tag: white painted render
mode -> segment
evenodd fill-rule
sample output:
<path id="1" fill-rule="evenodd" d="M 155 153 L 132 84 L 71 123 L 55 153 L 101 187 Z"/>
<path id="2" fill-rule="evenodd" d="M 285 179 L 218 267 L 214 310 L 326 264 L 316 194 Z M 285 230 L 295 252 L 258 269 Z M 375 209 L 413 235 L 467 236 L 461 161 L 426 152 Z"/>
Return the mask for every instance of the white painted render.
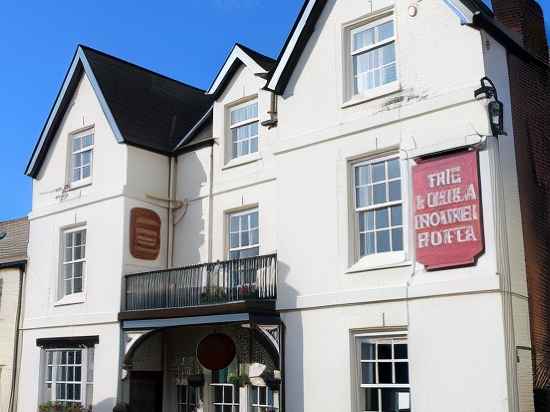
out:
<path id="1" fill-rule="evenodd" d="M 386 95 L 348 101 L 345 91 L 343 34 L 348 26 L 388 6 L 388 2 L 367 2 L 360 0 L 329 0 L 283 96 L 278 98 L 278 127 L 271 129 L 260 127 L 259 153 L 230 160 L 228 108 L 258 97 L 260 122 L 268 118 L 271 94 L 251 67 L 242 65 L 213 106 L 213 125 L 202 133 L 216 140 L 216 144 L 177 157 L 176 198 L 186 205 L 175 212 L 174 266 L 181 266 L 227 259 L 227 213 L 257 207 L 259 211 L 261 254 L 278 252 L 278 304 L 286 327 L 285 362 L 287 412 L 325 410 L 356 412 L 354 393 L 356 384 L 350 349 L 352 332 L 401 330 L 409 336 L 412 407 L 421 412 L 457 411 L 532 411 L 527 294 L 506 63 L 503 47 L 463 24 L 443 1 L 417 2 L 418 14 L 410 18 L 406 1 L 395 2 L 399 88 Z M 128 273 L 164 268 L 168 261 L 168 205 L 169 158 L 117 143 L 91 87 L 84 76 L 33 188 L 26 309 L 24 315 L 19 412 L 34 411 L 38 400 L 40 379 L 36 372 L 41 354 L 35 339 L 45 337 L 99 335 L 95 363 L 94 411 L 109 412 L 117 395 L 120 333 L 117 315 L 120 308 L 121 276 Z M 475 266 L 427 273 L 414 259 L 411 225 L 404 260 L 373 265 L 356 263 L 352 251 L 353 194 L 350 188 L 350 164 L 353 160 L 394 152 L 402 158 L 406 196 L 410 196 L 410 170 L 414 157 L 480 142 L 480 172 L 483 207 L 485 250 Z M 87 269 L 83 302 L 56 306 L 61 229 L 85 222 L 88 229 Z M 68 135 L 76 130 L 93 124 L 96 138 L 92 185 L 68 192 L 66 200 L 57 198 L 66 182 Z M 130 256 L 128 244 L 129 214 L 132 206 L 154 209 L 162 219 L 162 246 L 158 260 L 146 263 Z M 506 136 L 502 137 L 498 154 L 492 141 L 486 146 L 484 136 L 490 134 L 485 101 L 476 101 L 472 95 L 485 74 L 495 80 L 506 109 Z M 506 363 L 517 346 L 523 348 L 514 369 Z M 503 292 L 503 277 L 509 274 L 513 298 Z M 513 387 L 517 385 L 518 409 L 514 408 Z M 499 176 L 507 188 L 499 193 Z M 404 220 L 411 222 L 410 206 Z"/>

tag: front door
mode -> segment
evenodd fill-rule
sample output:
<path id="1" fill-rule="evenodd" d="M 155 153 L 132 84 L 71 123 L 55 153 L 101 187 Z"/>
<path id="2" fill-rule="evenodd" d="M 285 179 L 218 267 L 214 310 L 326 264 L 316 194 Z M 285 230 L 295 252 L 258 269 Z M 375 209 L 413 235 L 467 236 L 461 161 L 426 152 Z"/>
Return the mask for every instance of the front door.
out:
<path id="1" fill-rule="evenodd" d="M 130 395 L 130 406 L 132 412 L 162 412 L 163 382 L 163 376 L 162 372 L 136 371 L 131 372 Z"/>

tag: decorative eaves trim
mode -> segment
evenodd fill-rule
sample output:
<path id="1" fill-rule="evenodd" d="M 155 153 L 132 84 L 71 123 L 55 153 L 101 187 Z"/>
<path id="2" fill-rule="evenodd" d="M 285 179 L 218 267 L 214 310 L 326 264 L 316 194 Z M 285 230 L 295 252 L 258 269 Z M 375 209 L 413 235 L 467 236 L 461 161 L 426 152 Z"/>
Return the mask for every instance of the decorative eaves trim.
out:
<path id="1" fill-rule="evenodd" d="M 469 8 L 464 5 L 465 4 L 458 0 L 442 0 L 458 17 L 463 25 L 468 24 L 472 24 L 474 16 L 474 12 Z"/>
<path id="2" fill-rule="evenodd" d="M 66 75 L 61 88 L 38 140 L 25 171 L 25 175 L 36 178 L 40 170 L 41 164 L 45 157 L 50 144 L 52 143 L 55 132 L 52 127 L 59 119 L 64 114 L 59 112 L 67 101 L 73 97 L 67 93 L 73 94 L 76 89 L 77 83 L 82 73 L 86 74 L 97 97 L 100 105 L 111 127 L 117 142 L 123 143 L 124 139 L 99 86 L 95 76 L 81 46 L 78 46 L 70 67 Z"/>
<path id="3" fill-rule="evenodd" d="M 234 73 L 235 69 L 241 64 L 243 64 L 250 68 L 255 74 L 265 74 L 268 72 L 262 67 L 251 57 L 237 44 L 233 48 L 212 84 L 207 92 L 208 95 L 219 95 L 223 90 L 223 89 Z"/>

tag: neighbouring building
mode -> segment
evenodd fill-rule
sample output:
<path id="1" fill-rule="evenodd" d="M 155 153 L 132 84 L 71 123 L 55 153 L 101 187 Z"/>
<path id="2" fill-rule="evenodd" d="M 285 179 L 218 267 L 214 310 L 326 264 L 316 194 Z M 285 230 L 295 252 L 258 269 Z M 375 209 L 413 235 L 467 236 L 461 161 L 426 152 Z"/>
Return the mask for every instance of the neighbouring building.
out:
<path id="1" fill-rule="evenodd" d="M 16 385 L 20 338 L 19 325 L 23 302 L 22 293 L 27 261 L 27 249 L 29 230 L 29 224 L 26 218 L 0 222 L 0 411 L 11 411 L 13 406 L 16 402 Z"/>
<path id="2" fill-rule="evenodd" d="M 509 412 L 546 411 L 550 406 L 549 268 L 547 239 L 549 220 L 547 136 L 550 123 L 548 50 L 542 11 L 533 0 L 494 0 L 492 11 L 479 0 L 306 0 L 277 60 L 236 43 L 207 91 L 201 90 L 85 46 L 79 46 L 25 172 L 34 179 L 31 215 L 17 412 L 29 412 L 48 402 L 93 406 L 94 412 L 111 412 L 116 404 L 128 404 L 132 412 L 459 411 Z"/>

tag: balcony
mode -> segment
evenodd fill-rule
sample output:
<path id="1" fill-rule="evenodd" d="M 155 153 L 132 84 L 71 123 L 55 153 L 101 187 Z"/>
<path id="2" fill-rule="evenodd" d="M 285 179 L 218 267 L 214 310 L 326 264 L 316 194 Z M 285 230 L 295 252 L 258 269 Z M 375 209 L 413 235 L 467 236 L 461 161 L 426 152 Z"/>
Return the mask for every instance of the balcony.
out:
<path id="1" fill-rule="evenodd" d="M 276 254 L 209 263 L 180 268 L 125 275 L 123 282 L 123 295 L 122 310 L 119 316 L 119 320 L 131 320 L 211 315 L 224 315 L 232 313 L 251 312 L 270 314 L 274 312 L 277 293 L 277 258 Z"/>

